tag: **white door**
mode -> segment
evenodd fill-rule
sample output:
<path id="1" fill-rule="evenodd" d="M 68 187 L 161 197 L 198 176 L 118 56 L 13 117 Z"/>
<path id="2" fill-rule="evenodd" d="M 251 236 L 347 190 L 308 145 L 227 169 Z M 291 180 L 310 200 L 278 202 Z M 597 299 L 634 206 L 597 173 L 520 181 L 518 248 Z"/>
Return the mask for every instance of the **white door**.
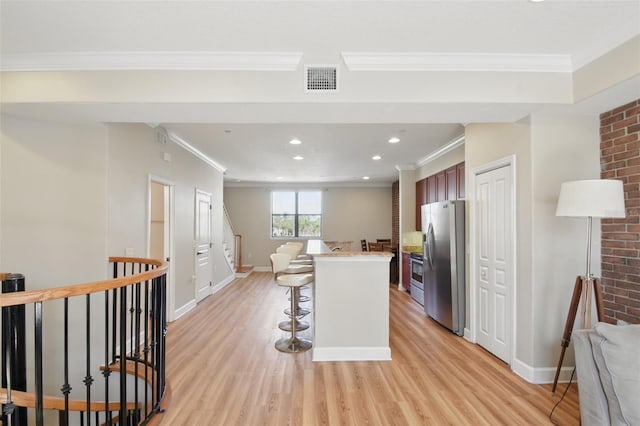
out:
<path id="1" fill-rule="evenodd" d="M 513 241 L 511 221 L 511 165 L 478 174 L 476 178 L 475 198 L 476 238 L 476 268 L 475 275 L 477 282 L 477 342 L 505 362 L 510 363 L 513 303 L 512 296 L 513 288 L 513 276 L 511 256 L 511 245 Z"/>
<path id="2" fill-rule="evenodd" d="M 211 264 L 211 250 L 212 246 L 211 223 L 211 195 L 200 190 L 196 190 L 195 235 L 195 265 L 196 287 L 196 301 L 198 302 L 208 296 L 211 292 L 212 281 Z"/>
<path id="3" fill-rule="evenodd" d="M 173 250 L 173 238 L 172 234 L 173 230 L 174 205 L 173 200 L 173 183 L 165 180 L 159 177 L 150 176 L 149 183 L 149 228 L 148 257 L 153 259 L 164 260 L 171 262 L 171 258 Z M 173 284 L 173 268 L 170 267 L 167 274 L 167 299 L 166 303 L 167 309 L 167 317 L 170 322 L 174 320 L 175 301 L 175 290 Z"/>

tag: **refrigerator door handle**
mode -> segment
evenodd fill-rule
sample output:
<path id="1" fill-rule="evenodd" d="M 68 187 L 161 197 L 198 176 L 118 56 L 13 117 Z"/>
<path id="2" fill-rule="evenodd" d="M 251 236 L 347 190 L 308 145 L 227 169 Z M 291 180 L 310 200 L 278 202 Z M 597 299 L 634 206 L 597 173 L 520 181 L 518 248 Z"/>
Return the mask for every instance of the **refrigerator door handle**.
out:
<path id="1" fill-rule="evenodd" d="M 434 245 L 435 241 L 433 227 L 431 223 L 429 223 L 427 232 L 426 237 L 426 258 L 430 268 L 432 271 L 434 268 L 433 257 Z"/>

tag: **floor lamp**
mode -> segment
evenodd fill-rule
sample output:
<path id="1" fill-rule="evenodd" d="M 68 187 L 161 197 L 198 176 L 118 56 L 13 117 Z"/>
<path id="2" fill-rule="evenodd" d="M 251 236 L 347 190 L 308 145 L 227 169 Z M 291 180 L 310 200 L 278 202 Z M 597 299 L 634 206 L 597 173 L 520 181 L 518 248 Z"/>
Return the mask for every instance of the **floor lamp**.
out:
<path id="1" fill-rule="evenodd" d="M 603 312 L 602 294 L 599 279 L 594 277 L 591 271 L 592 223 L 593 218 L 625 218 L 624 194 L 622 180 L 601 179 L 603 180 L 581 180 L 562 183 L 555 216 L 562 216 L 586 218 L 588 222 L 586 275 L 576 277 L 573 293 L 561 343 L 562 348 L 551 392 L 555 392 L 565 352 L 569 344 L 579 306 L 581 306 L 580 315 L 580 328 L 591 328 L 591 313 L 592 299 L 595 298 L 598 321 L 602 320 Z"/>

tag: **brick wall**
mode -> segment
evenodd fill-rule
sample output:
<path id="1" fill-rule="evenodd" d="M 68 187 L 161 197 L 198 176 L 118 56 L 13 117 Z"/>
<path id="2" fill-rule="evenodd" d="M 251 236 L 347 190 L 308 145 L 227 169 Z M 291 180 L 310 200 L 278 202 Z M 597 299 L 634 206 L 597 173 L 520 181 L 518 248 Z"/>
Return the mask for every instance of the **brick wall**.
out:
<path id="1" fill-rule="evenodd" d="M 624 184 L 626 212 L 626 219 L 602 219 L 602 279 L 606 320 L 612 322 L 619 319 L 634 323 L 640 323 L 640 99 L 604 113 L 600 115 L 601 153 L 601 178 L 620 179 Z"/>

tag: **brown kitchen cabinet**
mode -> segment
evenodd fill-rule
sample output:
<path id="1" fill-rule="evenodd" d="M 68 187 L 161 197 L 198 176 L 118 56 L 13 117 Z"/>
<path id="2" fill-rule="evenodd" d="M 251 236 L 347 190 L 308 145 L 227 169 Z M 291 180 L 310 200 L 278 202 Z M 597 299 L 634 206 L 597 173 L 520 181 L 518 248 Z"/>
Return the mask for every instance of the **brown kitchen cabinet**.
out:
<path id="1" fill-rule="evenodd" d="M 427 202 L 429 203 L 436 202 L 437 200 L 436 182 L 436 178 L 435 175 L 434 175 L 427 178 Z"/>
<path id="2" fill-rule="evenodd" d="M 447 199 L 446 194 L 447 196 L 446 177 L 446 171 L 441 171 L 435 175 L 436 181 L 436 201 L 444 201 Z"/>
<path id="3" fill-rule="evenodd" d="M 466 195 L 465 190 L 465 163 L 463 162 L 456 166 L 457 184 L 457 199 L 464 199 Z"/>
<path id="4" fill-rule="evenodd" d="M 453 166 L 445 170 L 446 180 L 446 200 L 456 200 L 458 193 L 457 188 L 458 190 L 457 171 L 457 166 Z"/>
<path id="5" fill-rule="evenodd" d="M 402 276 L 401 280 L 402 282 L 402 286 L 406 291 L 410 291 L 410 286 L 411 288 L 410 281 L 411 278 L 410 273 L 410 253 L 402 251 Z"/>
<path id="6" fill-rule="evenodd" d="M 426 178 L 416 182 L 416 192 L 415 196 L 416 200 L 415 202 L 416 210 L 416 230 L 421 230 L 421 206 L 427 203 L 427 180 Z"/>
<path id="7" fill-rule="evenodd" d="M 416 182 L 416 230 L 421 230 L 421 208 L 422 204 L 431 203 L 439 201 L 465 199 L 465 163 L 461 162 L 426 178 Z"/>

